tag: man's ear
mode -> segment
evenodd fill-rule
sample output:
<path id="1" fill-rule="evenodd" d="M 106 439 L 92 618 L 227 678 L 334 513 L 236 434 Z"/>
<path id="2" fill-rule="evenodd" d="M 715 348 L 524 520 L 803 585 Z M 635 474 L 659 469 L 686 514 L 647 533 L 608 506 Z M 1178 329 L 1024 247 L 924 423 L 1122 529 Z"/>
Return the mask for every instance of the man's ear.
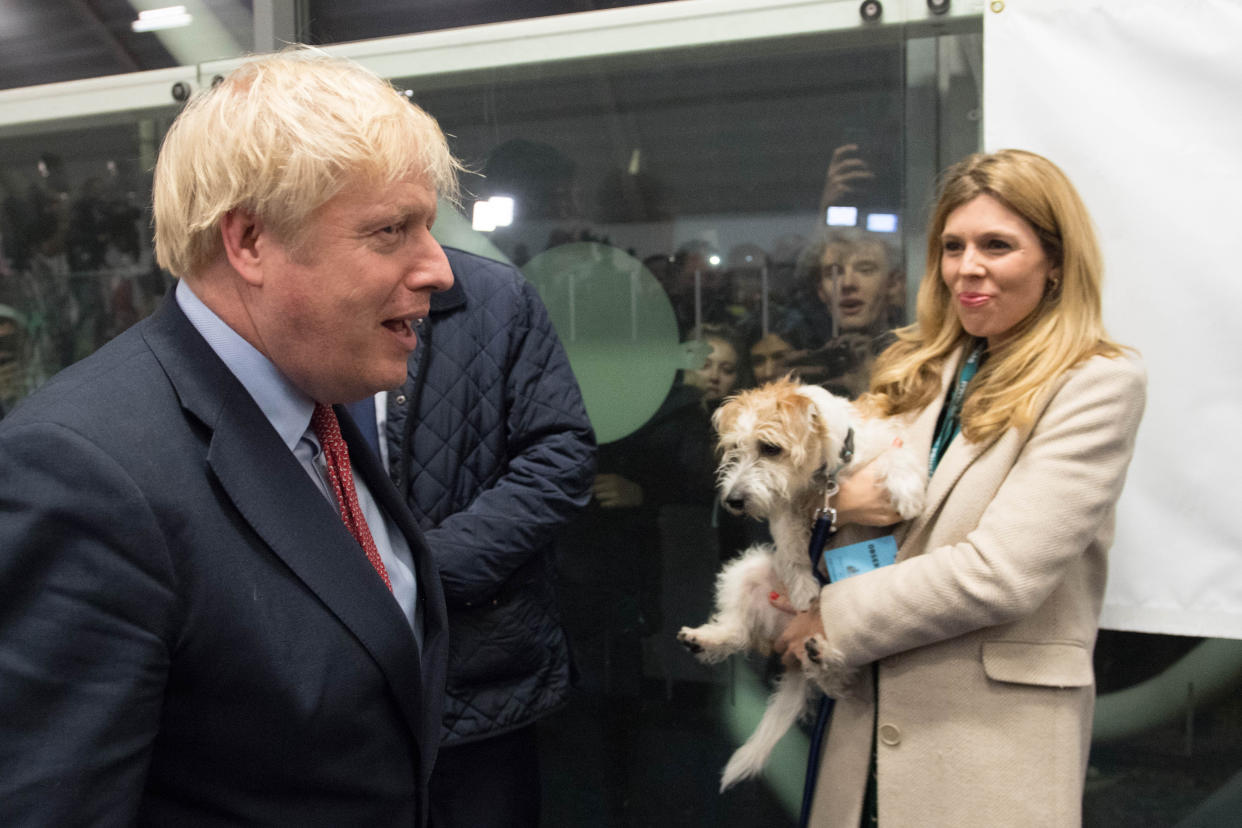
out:
<path id="1" fill-rule="evenodd" d="M 220 220 L 220 231 L 225 253 L 231 266 L 247 283 L 257 287 L 263 284 L 263 248 L 260 244 L 260 237 L 264 231 L 262 220 L 242 208 L 236 208 L 226 213 Z"/>

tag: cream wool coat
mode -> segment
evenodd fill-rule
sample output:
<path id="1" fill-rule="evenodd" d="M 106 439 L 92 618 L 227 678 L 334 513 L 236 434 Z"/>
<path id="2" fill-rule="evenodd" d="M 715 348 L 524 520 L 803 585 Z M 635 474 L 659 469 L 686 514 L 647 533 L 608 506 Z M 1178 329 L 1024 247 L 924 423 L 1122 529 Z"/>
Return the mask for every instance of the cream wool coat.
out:
<path id="1" fill-rule="evenodd" d="M 825 586 L 820 607 L 829 643 L 848 664 L 863 668 L 857 694 L 836 704 L 820 765 L 811 824 L 817 828 L 858 828 L 869 760 L 874 713 L 871 663 L 877 662 L 878 698 L 876 733 L 879 825 L 885 828 L 1080 826 L 1081 798 L 1090 741 L 1094 696 L 1092 658 L 1114 529 L 1115 504 L 1121 491 L 1145 401 L 1145 371 L 1131 359 L 1095 357 L 1063 375 L 1033 424 L 1023 434 L 1012 428 L 992 441 L 973 445 L 958 434 L 930 480 L 925 513 L 898 530 L 898 564 Z M 937 418 L 962 356 L 948 362 L 938 401 L 913 417 L 906 445 L 928 457 Z M 868 536 L 856 527 L 845 527 L 835 540 L 840 546 Z"/>

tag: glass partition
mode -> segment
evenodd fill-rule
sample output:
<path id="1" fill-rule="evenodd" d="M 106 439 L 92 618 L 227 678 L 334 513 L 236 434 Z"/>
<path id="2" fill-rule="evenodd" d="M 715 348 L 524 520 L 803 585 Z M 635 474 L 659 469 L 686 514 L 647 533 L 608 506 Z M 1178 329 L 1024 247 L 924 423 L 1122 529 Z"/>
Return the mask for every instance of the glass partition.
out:
<path id="1" fill-rule="evenodd" d="M 599 435 L 601 484 L 609 491 L 568 528 L 560 544 L 560 595 L 581 678 L 572 703 L 540 724 L 546 826 L 794 826 L 808 741 L 805 729 L 787 735 L 761 778 L 719 795 L 719 772 L 757 721 L 774 675 L 773 664 L 757 657 L 704 667 L 675 641 L 677 629 L 708 619 L 714 576 L 724 559 L 765 534 L 761 525 L 736 519 L 715 504 L 710 413 L 723 395 L 788 371 L 852 396 L 864 386 L 871 358 L 909 314 L 922 265 L 923 227 L 937 171 L 979 146 L 981 53 L 978 18 L 955 16 L 947 26 L 904 20 L 902 4 L 885 4 L 893 24 L 863 24 L 856 3 L 772 3 L 770 11 L 732 1 L 668 3 L 573 16 L 547 28 L 482 27 L 340 49 L 386 74 L 441 121 L 457 153 L 471 165 L 462 212 L 445 209 L 435 230 L 442 242 L 514 262 L 539 289 L 569 352 Z M 150 174 L 159 141 L 176 112 L 173 84 L 204 85 L 235 60 L 171 74 L 138 75 L 0 94 L 0 406 L 7 407 L 150 311 L 171 282 L 152 260 L 148 209 Z M 1208 696 L 1193 670 L 1176 688 L 1125 695 L 1201 652 L 1195 639 L 1105 632 L 1095 653 L 1102 705 L 1115 734 L 1094 753 L 1085 804 L 1086 825 L 1170 824 L 1237 788 L 1240 721 L 1236 690 Z"/>
<path id="2" fill-rule="evenodd" d="M 715 496 L 713 412 L 726 394 L 790 373 L 853 397 L 865 387 L 870 362 L 905 320 L 922 261 L 907 269 L 905 250 L 921 246 L 923 204 L 943 154 L 978 148 L 978 33 L 926 34 L 887 32 L 823 32 L 750 41 L 733 48 L 704 45 L 480 71 L 457 83 L 420 75 L 394 79 L 437 118 L 475 175 L 467 176 L 464 214 L 436 227 L 442 242 L 512 262 L 538 287 L 568 350 L 601 444 L 597 498 L 564 534 L 559 545 L 562 606 L 582 679 L 574 703 L 541 724 L 547 825 L 794 825 L 802 787 L 808 736 L 798 731 L 786 737 L 764 778 L 718 795 L 721 768 L 759 720 L 775 671 L 762 657 L 705 667 L 676 642 L 677 631 L 708 619 L 720 564 L 767 535 L 764 526 L 721 509 Z M 928 179 L 910 187 L 910 169 Z"/>
<path id="3" fill-rule="evenodd" d="M 160 138 L 177 111 L 173 108 L 43 125 L 38 131 L 0 136 L 0 297 L 0 410 L 9 408 L 53 374 L 86 355 L 153 310 L 172 280 L 153 263 L 149 215 L 150 173 Z"/>

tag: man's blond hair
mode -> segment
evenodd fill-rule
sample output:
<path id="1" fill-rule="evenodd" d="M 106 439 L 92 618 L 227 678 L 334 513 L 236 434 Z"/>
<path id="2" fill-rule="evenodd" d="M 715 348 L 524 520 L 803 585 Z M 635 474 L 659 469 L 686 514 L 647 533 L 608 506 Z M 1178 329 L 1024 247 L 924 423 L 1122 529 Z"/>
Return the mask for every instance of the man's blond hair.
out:
<path id="1" fill-rule="evenodd" d="M 226 213 L 238 208 L 257 216 L 286 244 L 296 251 L 304 244 L 311 215 L 348 185 L 362 183 L 384 184 L 414 175 L 424 177 L 440 196 L 457 201 L 459 165 L 436 121 L 391 85 L 358 64 L 307 47 L 291 47 L 281 52 L 246 62 L 213 87 L 192 98 L 165 136 L 154 174 L 153 205 L 156 261 L 177 277 L 193 276 L 222 253 L 219 222 Z"/>

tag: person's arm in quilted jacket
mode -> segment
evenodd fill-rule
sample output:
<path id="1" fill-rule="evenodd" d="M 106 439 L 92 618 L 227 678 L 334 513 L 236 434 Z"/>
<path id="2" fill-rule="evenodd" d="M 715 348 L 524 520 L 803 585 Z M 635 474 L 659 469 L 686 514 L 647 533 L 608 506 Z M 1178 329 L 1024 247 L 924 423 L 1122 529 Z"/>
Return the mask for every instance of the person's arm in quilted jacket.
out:
<path id="1" fill-rule="evenodd" d="M 426 538 L 440 568 L 446 599 L 452 605 L 476 605 L 492 600 L 498 590 L 539 551 L 551 543 L 556 532 L 589 501 L 595 469 L 595 439 L 577 383 L 564 350 L 538 294 L 530 284 L 522 280 L 514 287 L 520 294 L 510 306 L 514 315 L 504 328 L 507 351 L 503 378 L 505 447 L 508 460 L 497 479 L 485 487 L 465 506 L 426 531 Z M 484 463 L 466 453 L 461 463 Z M 462 412 L 463 428 L 468 427 L 469 412 Z M 542 569 L 531 577 L 547 577 Z"/>

